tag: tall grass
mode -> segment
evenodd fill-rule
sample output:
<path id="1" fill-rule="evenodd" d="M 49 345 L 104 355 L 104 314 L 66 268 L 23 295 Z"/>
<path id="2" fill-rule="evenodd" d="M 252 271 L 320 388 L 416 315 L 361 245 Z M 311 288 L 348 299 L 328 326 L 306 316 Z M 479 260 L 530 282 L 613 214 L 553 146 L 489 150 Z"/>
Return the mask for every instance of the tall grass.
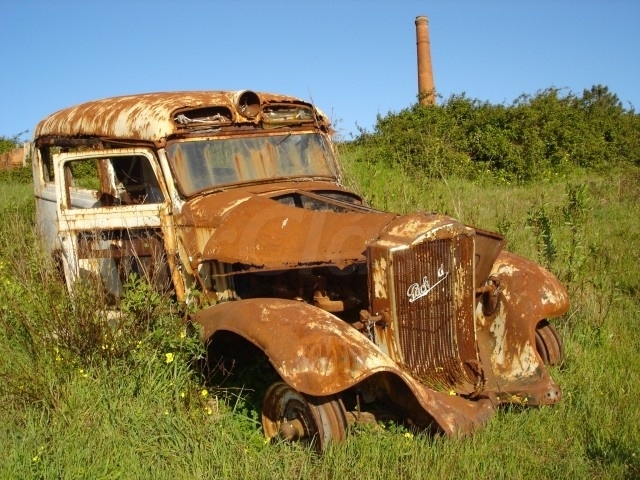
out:
<path id="1" fill-rule="evenodd" d="M 437 182 L 354 162 L 344 156 L 346 178 L 376 207 L 397 211 L 434 210 L 448 213 L 478 227 L 500 231 L 508 237 L 508 249 L 547 264 L 570 288 L 572 310 L 556 323 L 565 341 L 566 361 L 552 372 L 565 393 L 558 406 L 539 408 L 503 408 L 485 429 L 466 439 L 419 436 L 392 425 L 353 428 L 344 444 L 334 445 L 321 457 L 295 445 L 265 444 L 260 431 L 256 406 L 247 402 L 242 392 L 224 390 L 206 382 L 196 367 L 200 349 L 184 330 L 171 302 L 152 306 L 158 314 L 149 320 L 141 312 L 123 309 L 123 318 L 147 322 L 142 329 L 129 328 L 125 321 L 115 327 L 100 316 L 100 300 L 88 289 L 84 296 L 70 299 L 54 267 L 42 252 L 33 231 L 33 204 L 29 185 L 0 184 L 0 259 L 2 263 L 0 295 L 0 394 L 4 407 L 0 414 L 0 478 L 362 478 L 373 479 L 404 478 L 637 478 L 640 474 L 640 412 L 636 402 L 640 392 L 640 224 L 640 170 L 629 169 L 595 177 L 581 174 L 540 184 L 515 186 L 484 179 L 474 183 L 448 178 Z M 134 279 L 127 290 L 133 306 L 148 293 Z"/>

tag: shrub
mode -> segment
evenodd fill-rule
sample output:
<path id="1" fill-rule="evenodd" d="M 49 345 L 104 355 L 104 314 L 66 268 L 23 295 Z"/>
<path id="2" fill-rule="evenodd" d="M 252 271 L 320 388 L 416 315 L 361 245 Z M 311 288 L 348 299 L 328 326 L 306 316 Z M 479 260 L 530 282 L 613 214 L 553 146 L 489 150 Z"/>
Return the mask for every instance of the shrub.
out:
<path id="1" fill-rule="evenodd" d="M 554 87 L 532 95 L 522 95 L 509 105 L 494 105 L 460 95 L 453 95 L 438 106 L 424 106 L 416 104 L 408 109 L 378 117 L 373 132 L 361 131 L 353 141 L 345 145 L 344 149 L 355 161 L 398 168 L 416 177 L 435 178 L 454 176 L 473 180 L 485 176 L 507 182 L 540 180 L 566 174 L 576 168 L 598 170 L 640 162 L 640 118 L 633 109 L 625 109 L 616 95 L 603 86 L 597 85 L 578 96 L 572 93 L 564 94 Z"/>

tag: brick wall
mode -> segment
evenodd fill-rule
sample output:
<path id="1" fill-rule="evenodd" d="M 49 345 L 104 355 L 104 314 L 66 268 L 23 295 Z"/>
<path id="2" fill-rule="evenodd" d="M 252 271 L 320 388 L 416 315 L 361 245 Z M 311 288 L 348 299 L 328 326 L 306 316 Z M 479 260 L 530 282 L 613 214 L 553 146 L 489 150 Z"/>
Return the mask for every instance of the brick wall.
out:
<path id="1" fill-rule="evenodd" d="M 5 170 L 23 167 L 26 163 L 28 148 L 28 144 L 26 141 L 22 146 L 10 151 L 0 154 L 0 170 Z"/>

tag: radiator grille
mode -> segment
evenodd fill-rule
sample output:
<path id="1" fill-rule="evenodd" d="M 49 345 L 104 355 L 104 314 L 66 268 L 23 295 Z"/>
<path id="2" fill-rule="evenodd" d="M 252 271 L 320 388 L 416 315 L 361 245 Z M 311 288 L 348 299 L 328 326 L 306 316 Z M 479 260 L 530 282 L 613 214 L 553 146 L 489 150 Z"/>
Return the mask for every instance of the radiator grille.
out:
<path id="1" fill-rule="evenodd" d="M 459 235 L 449 238 L 432 240 L 404 249 L 392 251 L 393 274 L 392 278 L 400 349 L 406 366 L 422 381 L 435 387 L 461 390 L 470 394 L 479 380 L 477 349 L 475 343 L 473 302 L 474 298 L 473 275 L 473 236 Z"/>

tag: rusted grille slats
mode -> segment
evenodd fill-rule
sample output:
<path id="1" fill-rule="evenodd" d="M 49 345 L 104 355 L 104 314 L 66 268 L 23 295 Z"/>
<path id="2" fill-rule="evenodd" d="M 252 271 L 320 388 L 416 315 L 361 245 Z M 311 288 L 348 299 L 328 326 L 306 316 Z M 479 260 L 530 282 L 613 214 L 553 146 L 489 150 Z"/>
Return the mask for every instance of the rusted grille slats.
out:
<path id="1" fill-rule="evenodd" d="M 402 355 L 405 363 L 417 377 L 421 378 L 427 383 L 443 388 L 460 388 L 472 391 L 477 375 L 467 366 L 476 364 L 477 359 L 473 326 L 473 236 L 459 235 L 452 238 L 432 240 L 393 253 L 394 285 L 398 322 L 398 333 Z"/>

